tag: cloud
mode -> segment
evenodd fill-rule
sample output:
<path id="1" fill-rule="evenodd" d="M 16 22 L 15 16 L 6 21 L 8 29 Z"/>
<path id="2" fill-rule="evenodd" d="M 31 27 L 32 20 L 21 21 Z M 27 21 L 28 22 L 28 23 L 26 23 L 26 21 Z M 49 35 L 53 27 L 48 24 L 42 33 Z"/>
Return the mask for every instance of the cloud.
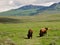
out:
<path id="1" fill-rule="evenodd" d="M 12 0 L 1 0 L 0 3 L 0 12 L 6 11 L 12 9 L 16 8 L 20 6 L 20 2 Z"/>
<path id="2" fill-rule="evenodd" d="M 60 2 L 60 0 L 36 0 L 35 4 L 36 3 L 39 4 L 44 3 L 55 2 Z"/>
<path id="3" fill-rule="evenodd" d="M 16 0 L 23 4 L 31 4 L 37 1 L 35 0 Z"/>
<path id="4" fill-rule="evenodd" d="M 55 3 L 56 2 L 51 2 L 47 3 L 43 3 L 39 4 L 37 3 L 32 5 L 38 5 L 43 6 L 41 5 L 45 6 L 49 6 Z"/>

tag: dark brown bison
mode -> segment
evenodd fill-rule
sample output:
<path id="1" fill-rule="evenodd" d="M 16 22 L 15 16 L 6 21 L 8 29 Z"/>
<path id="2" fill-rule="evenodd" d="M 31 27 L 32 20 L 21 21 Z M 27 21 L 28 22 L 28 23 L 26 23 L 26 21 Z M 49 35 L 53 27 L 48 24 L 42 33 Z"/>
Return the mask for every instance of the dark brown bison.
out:
<path id="1" fill-rule="evenodd" d="M 32 40 L 32 36 L 33 32 L 32 29 L 29 29 L 27 36 L 29 40 L 31 38 Z"/>
<path id="2" fill-rule="evenodd" d="M 47 32 L 48 28 L 42 28 L 39 33 L 39 35 L 40 37 L 44 36 Z"/>

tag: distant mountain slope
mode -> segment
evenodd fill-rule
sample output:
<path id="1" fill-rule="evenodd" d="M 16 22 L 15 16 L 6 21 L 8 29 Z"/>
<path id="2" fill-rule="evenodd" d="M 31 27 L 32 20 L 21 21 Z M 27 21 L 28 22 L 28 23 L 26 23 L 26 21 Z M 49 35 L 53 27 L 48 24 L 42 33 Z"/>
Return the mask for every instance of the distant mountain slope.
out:
<path id="1" fill-rule="evenodd" d="M 60 1 L 59 3 L 55 3 L 52 5 L 48 7 L 44 8 L 42 13 L 43 13 L 46 14 L 44 13 L 51 14 L 56 14 L 60 13 Z M 39 9 L 38 11 L 40 11 Z M 45 9 L 45 10 L 44 11 L 44 9 Z"/>
<path id="2" fill-rule="evenodd" d="M 38 14 L 44 13 L 45 14 L 46 13 L 51 14 L 60 13 L 60 1 L 59 3 L 55 3 L 48 7 L 47 6 L 43 6 L 31 5 L 26 5 L 17 9 L 12 10 L 0 13 L 0 15 L 4 16 L 8 16 L 6 15 L 11 16 L 28 16 L 26 15 L 30 16 L 28 15 L 32 16 Z"/>
<path id="3" fill-rule="evenodd" d="M 44 8 L 46 7 L 44 6 L 39 6 L 31 5 L 27 5 L 22 7 L 21 7 L 17 9 L 4 12 L 0 13 L 0 15 L 14 15 L 12 16 L 19 15 L 31 15 L 38 14 L 37 10 Z"/>

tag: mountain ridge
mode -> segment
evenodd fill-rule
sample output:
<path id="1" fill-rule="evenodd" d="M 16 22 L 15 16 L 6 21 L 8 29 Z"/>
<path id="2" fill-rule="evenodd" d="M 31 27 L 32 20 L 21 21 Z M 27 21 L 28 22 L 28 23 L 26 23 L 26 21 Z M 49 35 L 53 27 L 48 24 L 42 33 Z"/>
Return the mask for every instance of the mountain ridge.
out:
<path id="1" fill-rule="evenodd" d="M 9 16 L 7 15 L 12 16 L 28 16 L 26 15 L 31 16 L 43 13 L 47 12 L 45 13 L 54 13 L 52 14 L 56 13 L 60 13 L 57 11 L 60 11 L 60 1 L 59 3 L 55 3 L 50 6 L 42 6 L 30 5 L 26 5 L 17 9 L 15 9 L 8 11 L 0 13 L 0 15 L 4 15 L 2 16 L 6 15 Z"/>

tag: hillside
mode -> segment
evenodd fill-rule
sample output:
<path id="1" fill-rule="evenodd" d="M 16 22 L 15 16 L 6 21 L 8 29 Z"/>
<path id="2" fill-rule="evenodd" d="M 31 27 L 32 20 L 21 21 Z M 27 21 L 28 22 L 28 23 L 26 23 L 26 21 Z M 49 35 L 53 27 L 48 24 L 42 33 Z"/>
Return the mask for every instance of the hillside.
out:
<path id="1" fill-rule="evenodd" d="M 44 8 L 42 14 L 60 14 L 60 1 L 59 3 L 55 3 L 52 5 L 46 8 Z M 38 11 L 40 11 L 39 9 Z M 45 10 L 44 11 L 44 9 L 45 9 Z"/>
<path id="2" fill-rule="evenodd" d="M 60 14 L 60 1 L 59 3 L 55 3 L 48 7 L 46 6 L 42 6 L 32 5 L 28 5 L 21 7 L 17 9 L 15 9 L 8 11 L 0 13 L 0 17 L 1 15 L 4 16 L 31 16 L 41 14 Z"/>
<path id="3" fill-rule="evenodd" d="M 60 15 L 59 14 L 51 15 L 46 14 L 46 15 L 43 14 L 41 15 L 29 16 L 0 16 L 0 23 L 21 23 L 34 22 L 60 22 Z"/>
<path id="4" fill-rule="evenodd" d="M 16 16 L 16 15 L 18 16 L 22 16 L 25 15 L 23 16 L 30 15 L 38 14 L 37 10 L 41 8 L 44 8 L 44 6 L 37 6 L 31 5 L 27 5 L 22 7 L 21 7 L 17 9 L 12 10 L 5 12 L 0 13 L 0 15 L 5 15 Z"/>

